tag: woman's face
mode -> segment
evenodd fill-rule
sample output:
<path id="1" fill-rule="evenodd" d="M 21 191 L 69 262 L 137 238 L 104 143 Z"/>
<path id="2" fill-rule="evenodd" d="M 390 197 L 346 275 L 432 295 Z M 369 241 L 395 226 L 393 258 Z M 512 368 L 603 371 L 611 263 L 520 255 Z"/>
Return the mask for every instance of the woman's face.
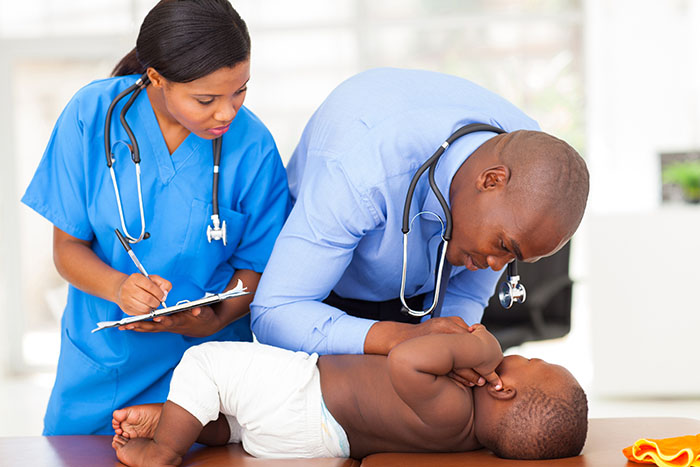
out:
<path id="1" fill-rule="evenodd" d="M 222 68 L 203 77 L 187 83 L 180 83 L 168 81 L 159 76 L 162 81 L 153 83 L 154 86 L 161 88 L 165 108 L 169 117 L 187 130 L 205 139 L 215 139 L 226 133 L 244 101 L 247 88 L 247 83 L 250 77 L 250 62 L 247 60 L 232 67 Z"/>

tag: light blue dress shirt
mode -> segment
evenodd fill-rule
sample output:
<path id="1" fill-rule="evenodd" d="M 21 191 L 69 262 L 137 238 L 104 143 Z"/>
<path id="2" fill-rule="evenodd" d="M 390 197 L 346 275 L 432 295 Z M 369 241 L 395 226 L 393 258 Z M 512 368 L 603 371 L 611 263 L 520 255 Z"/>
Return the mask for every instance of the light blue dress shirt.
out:
<path id="1" fill-rule="evenodd" d="M 396 69 L 375 69 L 356 75 L 339 85 L 312 116 L 287 167 L 290 189 L 295 205 L 277 241 L 251 307 L 253 331 L 261 342 L 291 349 L 322 354 L 362 353 L 366 334 L 375 321 L 351 316 L 322 302 L 333 289 L 340 297 L 374 301 L 393 299 L 399 296 L 402 266 L 402 211 L 409 183 L 416 171 L 455 130 L 464 125 L 477 122 L 489 124 L 510 131 L 521 129 L 539 130 L 537 123 L 504 99 L 464 79 L 434 72 Z M 441 224 L 433 215 L 423 215 L 415 219 L 409 235 L 406 297 L 427 293 L 425 305 L 432 303 L 437 247 L 441 240 Z M 478 322 L 501 274 L 490 269 L 471 272 L 462 266 L 452 268 L 441 316 L 460 316 L 469 324 Z M 473 151 L 496 134 L 487 131 L 463 136 L 447 149 L 436 168 L 436 182 L 449 204 L 449 189 L 452 177 Z M 427 172 L 417 185 L 411 209 L 411 218 L 421 211 L 431 211 L 444 218 L 442 209 L 429 187 Z"/>
<path id="2" fill-rule="evenodd" d="M 238 268 L 262 272 L 290 207 L 285 170 L 271 134 L 254 114 L 242 106 L 223 138 L 218 199 L 221 218 L 227 222 L 227 246 L 220 241 L 207 242 L 206 229 L 211 222 L 213 161 L 212 142 L 191 133 L 170 155 L 146 92 L 141 92 L 126 115 L 141 150 L 142 186 L 146 228 L 152 237 L 131 246 L 148 271 L 173 282 L 166 304 L 173 305 L 181 300 L 201 298 L 206 292 L 222 292 Z M 56 379 L 45 418 L 45 435 L 92 434 L 111 434 L 111 411 L 125 406 L 166 400 L 172 370 L 189 347 L 209 340 L 252 340 L 247 317 L 234 322 L 214 335 L 199 339 L 169 332 L 147 333 L 109 329 L 91 334 L 98 321 L 117 320 L 126 316 L 117 305 L 70 286 L 62 323 L 61 348 Z M 138 272 L 113 231 L 121 227 L 114 192 L 106 162 L 103 138 L 106 112 L 111 100 L 139 77 L 134 75 L 95 81 L 77 92 L 58 119 L 43 157 L 22 201 L 69 235 L 91 242 L 92 251 L 105 263 L 126 274 Z M 111 132 L 116 161 L 114 166 L 119 185 L 128 232 L 137 233 L 141 229 L 134 165 L 125 146 L 117 141 L 129 141 L 118 116 L 128 97 L 115 107 Z"/>

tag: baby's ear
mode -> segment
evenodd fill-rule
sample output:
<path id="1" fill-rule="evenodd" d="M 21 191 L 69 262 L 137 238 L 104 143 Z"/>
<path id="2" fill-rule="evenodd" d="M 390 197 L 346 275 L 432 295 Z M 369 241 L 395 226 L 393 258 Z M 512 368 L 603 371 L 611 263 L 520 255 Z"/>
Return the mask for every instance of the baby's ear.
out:
<path id="1" fill-rule="evenodd" d="M 513 387 L 505 386 L 500 390 L 495 389 L 495 386 L 489 383 L 486 388 L 489 395 L 493 398 L 498 400 L 505 401 L 513 399 L 517 395 L 517 390 Z"/>

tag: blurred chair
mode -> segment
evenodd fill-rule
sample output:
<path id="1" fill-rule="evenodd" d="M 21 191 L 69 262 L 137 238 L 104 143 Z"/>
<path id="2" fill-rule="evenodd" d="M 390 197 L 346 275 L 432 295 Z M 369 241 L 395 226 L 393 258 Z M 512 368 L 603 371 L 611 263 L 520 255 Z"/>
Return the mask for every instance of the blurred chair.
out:
<path id="1" fill-rule="evenodd" d="M 569 262 L 570 242 L 554 255 L 532 263 L 519 262 L 518 266 L 521 282 L 526 288 L 526 301 L 521 304 L 515 304 L 509 309 L 504 309 L 500 304 L 497 292 L 490 300 L 481 322 L 492 332 L 499 341 L 504 351 L 508 348 L 530 341 L 546 340 L 565 336 L 571 329 L 571 303 L 573 282 L 569 276 Z M 504 279 L 506 268 L 504 268 L 504 275 L 499 279 L 497 290 Z"/>

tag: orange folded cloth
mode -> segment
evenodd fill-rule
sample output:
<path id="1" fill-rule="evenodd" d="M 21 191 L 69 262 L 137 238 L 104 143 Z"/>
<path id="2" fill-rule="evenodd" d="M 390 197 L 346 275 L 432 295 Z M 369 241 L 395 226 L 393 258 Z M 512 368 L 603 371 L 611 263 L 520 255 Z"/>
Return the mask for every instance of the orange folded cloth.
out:
<path id="1" fill-rule="evenodd" d="M 661 467 L 700 467 L 700 434 L 694 435 L 666 438 L 664 439 L 641 439 L 637 441 L 631 446 L 624 448 L 622 452 L 630 461 L 640 463 L 655 464 Z"/>

